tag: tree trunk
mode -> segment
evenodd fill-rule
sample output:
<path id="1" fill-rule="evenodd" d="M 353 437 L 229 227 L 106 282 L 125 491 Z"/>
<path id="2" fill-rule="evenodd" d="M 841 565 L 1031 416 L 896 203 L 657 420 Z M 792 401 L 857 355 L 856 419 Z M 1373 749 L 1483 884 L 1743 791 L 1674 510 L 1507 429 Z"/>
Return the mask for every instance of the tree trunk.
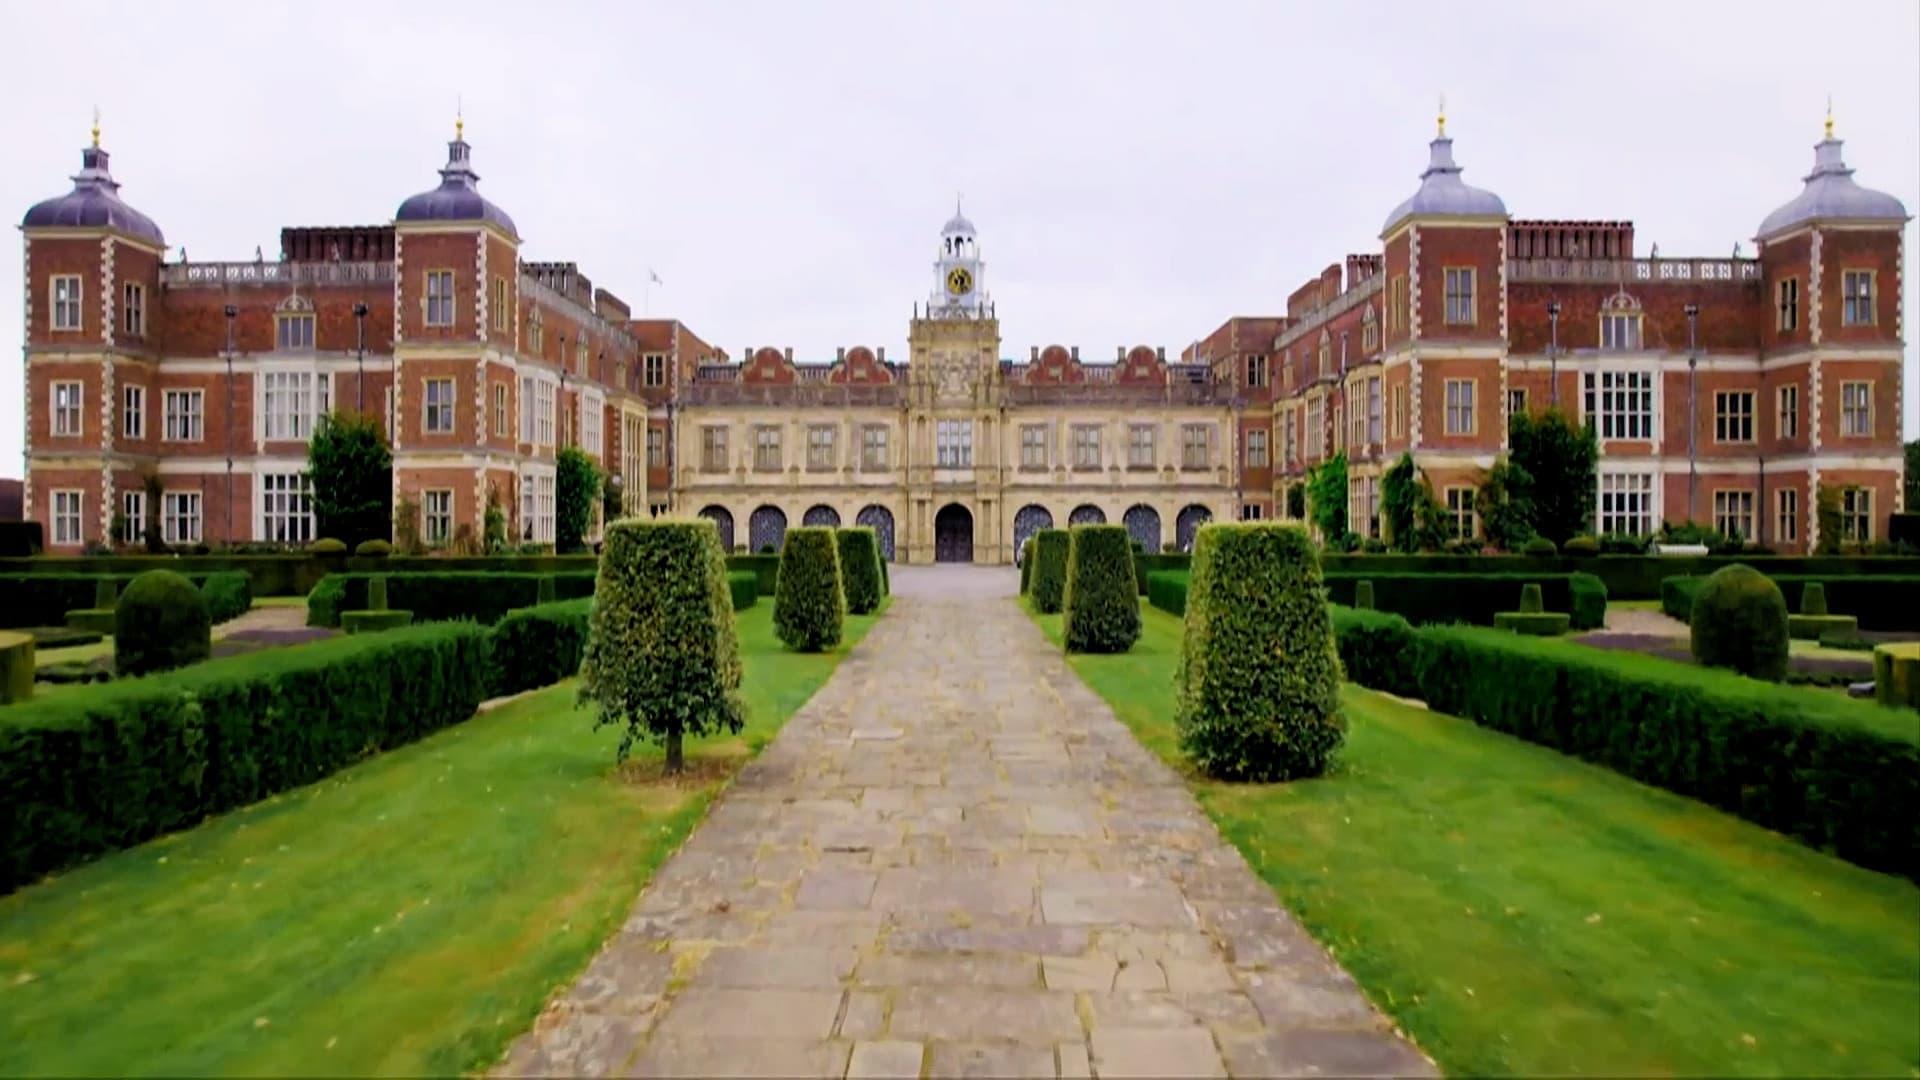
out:
<path id="1" fill-rule="evenodd" d="M 679 730 L 674 730 L 668 734 L 666 741 L 666 753 L 665 772 L 670 775 L 677 775 L 684 770 L 683 735 Z"/>

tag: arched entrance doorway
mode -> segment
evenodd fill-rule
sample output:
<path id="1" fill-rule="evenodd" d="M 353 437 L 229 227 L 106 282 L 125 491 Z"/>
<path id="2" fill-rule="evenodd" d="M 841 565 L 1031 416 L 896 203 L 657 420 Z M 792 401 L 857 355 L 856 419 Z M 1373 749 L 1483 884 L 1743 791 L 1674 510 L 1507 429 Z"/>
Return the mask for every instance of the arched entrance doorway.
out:
<path id="1" fill-rule="evenodd" d="M 1107 521 L 1104 511 L 1098 506 L 1091 504 L 1083 504 L 1076 507 L 1069 514 L 1069 525 L 1103 524 Z"/>
<path id="2" fill-rule="evenodd" d="M 894 543 L 894 522 L 893 515 L 886 507 L 875 504 L 866 506 L 859 511 L 856 517 L 856 524 L 874 529 L 882 558 L 889 562 L 894 561 L 895 556 Z"/>
<path id="3" fill-rule="evenodd" d="M 1123 520 L 1131 539 L 1140 544 L 1145 554 L 1158 554 L 1161 547 L 1161 522 L 1158 512 L 1153 508 L 1144 504 L 1136 504 L 1124 512 Z"/>
<path id="4" fill-rule="evenodd" d="M 935 518 L 935 562 L 969 563 L 973 561 L 973 519 L 969 509 L 959 504 L 949 504 L 938 511 Z"/>
<path id="5" fill-rule="evenodd" d="M 820 504 L 810 508 L 803 514 L 803 525 L 810 527 L 832 527 L 837 528 L 840 524 L 840 518 L 838 512 L 831 506 Z"/>
<path id="6" fill-rule="evenodd" d="M 722 506 L 710 505 L 699 511 L 700 515 L 712 521 L 715 525 L 723 552 L 730 554 L 734 552 L 734 520 L 730 512 Z"/>
<path id="7" fill-rule="evenodd" d="M 749 548 L 752 553 L 778 554 L 783 546 L 787 523 L 785 513 L 777 507 L 766 505 L 754 510 L 749 518 L 748 531 Z"/>
<path id="8" fill-rule="evenodd" d="M 1200 527 L 1210 522 L 1212 515 L 1210 510 L 1205 506 L 1194 504 L 1181 509 L 1176 520 L 1176 535 L 1177 551 L 1191 554 L 1195 537 Z"/>
<path id="9" fill-rule="evenodd" d="M 1019 509 L 1014 517 L 1013 540 L 1013 547 L 1016 564 L 1020 561 L 1026 541 L 1039 531 L 1053 527 L 1053 520 L 1050 511 L 1036 504 L 1030 504 Z"/>

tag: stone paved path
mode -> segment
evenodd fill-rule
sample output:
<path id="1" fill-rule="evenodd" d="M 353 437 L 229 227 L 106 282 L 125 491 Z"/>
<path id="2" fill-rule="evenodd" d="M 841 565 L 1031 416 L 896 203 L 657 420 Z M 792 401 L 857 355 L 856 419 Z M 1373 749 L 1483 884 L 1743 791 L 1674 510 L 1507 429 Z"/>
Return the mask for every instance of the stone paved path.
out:
<path id="1" fill-rule="evenodd" d="M 1014 605 L 1012 572 L 967 568 L 895 569 L 895 605 L 737 782 L 642 895 L 621 931 L 510 1053 L 500 1073 L 673 1076 L 1208 1076 L 1432 1074 L 1432 1063 L 1395 1033 L 1221 838 L 1175 775 L 1139 745 Z"/>

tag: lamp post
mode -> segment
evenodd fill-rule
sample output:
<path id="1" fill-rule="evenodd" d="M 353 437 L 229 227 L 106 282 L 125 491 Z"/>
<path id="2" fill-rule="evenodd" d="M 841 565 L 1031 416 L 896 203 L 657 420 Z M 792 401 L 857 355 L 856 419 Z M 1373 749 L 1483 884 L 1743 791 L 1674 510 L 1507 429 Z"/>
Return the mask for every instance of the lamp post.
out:
<path id="1" fill-rule="evenodd" d="M 1696 509 L 1697 473 L 1697 320 L 1699 312 L 1699 305 L 1689 303 L 1683 308 L 1688 324 L 1689 347 L 1688 364 L 1689 381 L 1688 388 L 1689 422 L 1688 452 L 1689 456 L 1688 487 L 1688 523 L 1697 522 Z"/>
<path id="2" fill-rule="evenodd" d="M 225 539 L 230 545 L 233 541 L 234 469 L 233 446 L 233 423 L 234 411 L 233 388 L 233 366 L 235 327 L 238 312 L 237 305 L 229 304 L 224 306 L 225 328 L 225 345 L 224 356 L 226 376 L 225 387 L 226 402 L 225 407 L 226 494 L 225 521 Z"/>
<path id="3" fill-rule="evenodd" d="M 357 344 L 356 348 L 358 369 L 356 385 L 356 410 L 364 415 L 364 370 L 365 348 L 365 321 L 369 311 L 368 304 L 357 301 L 352 310 L 356 320 Z"/>
<path id="4" fill-rule="evenodd" d="M 1561 307 L 1557 299 L 1551 299 L 1547 305 L 1550 327 L 1549 360 L 1550 366 L 1549 401 L 1550 407 L 1557 408 L 1558 398 L 1557 364 L 1557 326 Z"/>

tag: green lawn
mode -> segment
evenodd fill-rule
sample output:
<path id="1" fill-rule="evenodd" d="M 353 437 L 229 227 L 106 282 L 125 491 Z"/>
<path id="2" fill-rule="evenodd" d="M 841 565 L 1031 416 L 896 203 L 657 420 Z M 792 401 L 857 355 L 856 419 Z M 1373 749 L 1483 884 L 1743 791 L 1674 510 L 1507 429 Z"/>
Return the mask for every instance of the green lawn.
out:
<path id="1" fill-rule="evenodd" d="M 658 751 L 648 746 L 625 772 L 614 769 L 615 730 L 593 731 L 590 712 L 575 708 L 572 683 L 548 689 L 313 785 L 88 865 L 0 900 L 0 1074 L 448 1074 L 493 1062 L 509 1040 L 527 1027 L 553 989 L 568 983 L 620 921 L 651 872 L 685 837 L 726 777 L 814 692 L 878 616 L 851 618 L 847 644 L 837 653 L 805 656 L 784 652 L 772 633 L 770 602 L 741 614 L 749 724 L 741 735 L 688 743 L 690 781 L 661 780 Z"/>
<path id="2" fill-rule="evenodd" d="M 1351 733 L 1338 769 L 1324 780 L 1265 786 L 1192 781 L 1203 805 L 1285 903 L 1448 1072 L 1459 1074 L 1920 1074 L 1920 890 L 1907 881 L 1861 870 L 1699 804 L 1448 716 L 1350 686 L 1343 695 Z M 1126 656 L 1073 656 L 1070 663 L 1149 747 L 1181 766 L 1172 721 L 1181 620 L 1147 607 L 1143 640 Z M 1060 617 L 1035 616 L 1052 641 L 1060 641 Z"/>

